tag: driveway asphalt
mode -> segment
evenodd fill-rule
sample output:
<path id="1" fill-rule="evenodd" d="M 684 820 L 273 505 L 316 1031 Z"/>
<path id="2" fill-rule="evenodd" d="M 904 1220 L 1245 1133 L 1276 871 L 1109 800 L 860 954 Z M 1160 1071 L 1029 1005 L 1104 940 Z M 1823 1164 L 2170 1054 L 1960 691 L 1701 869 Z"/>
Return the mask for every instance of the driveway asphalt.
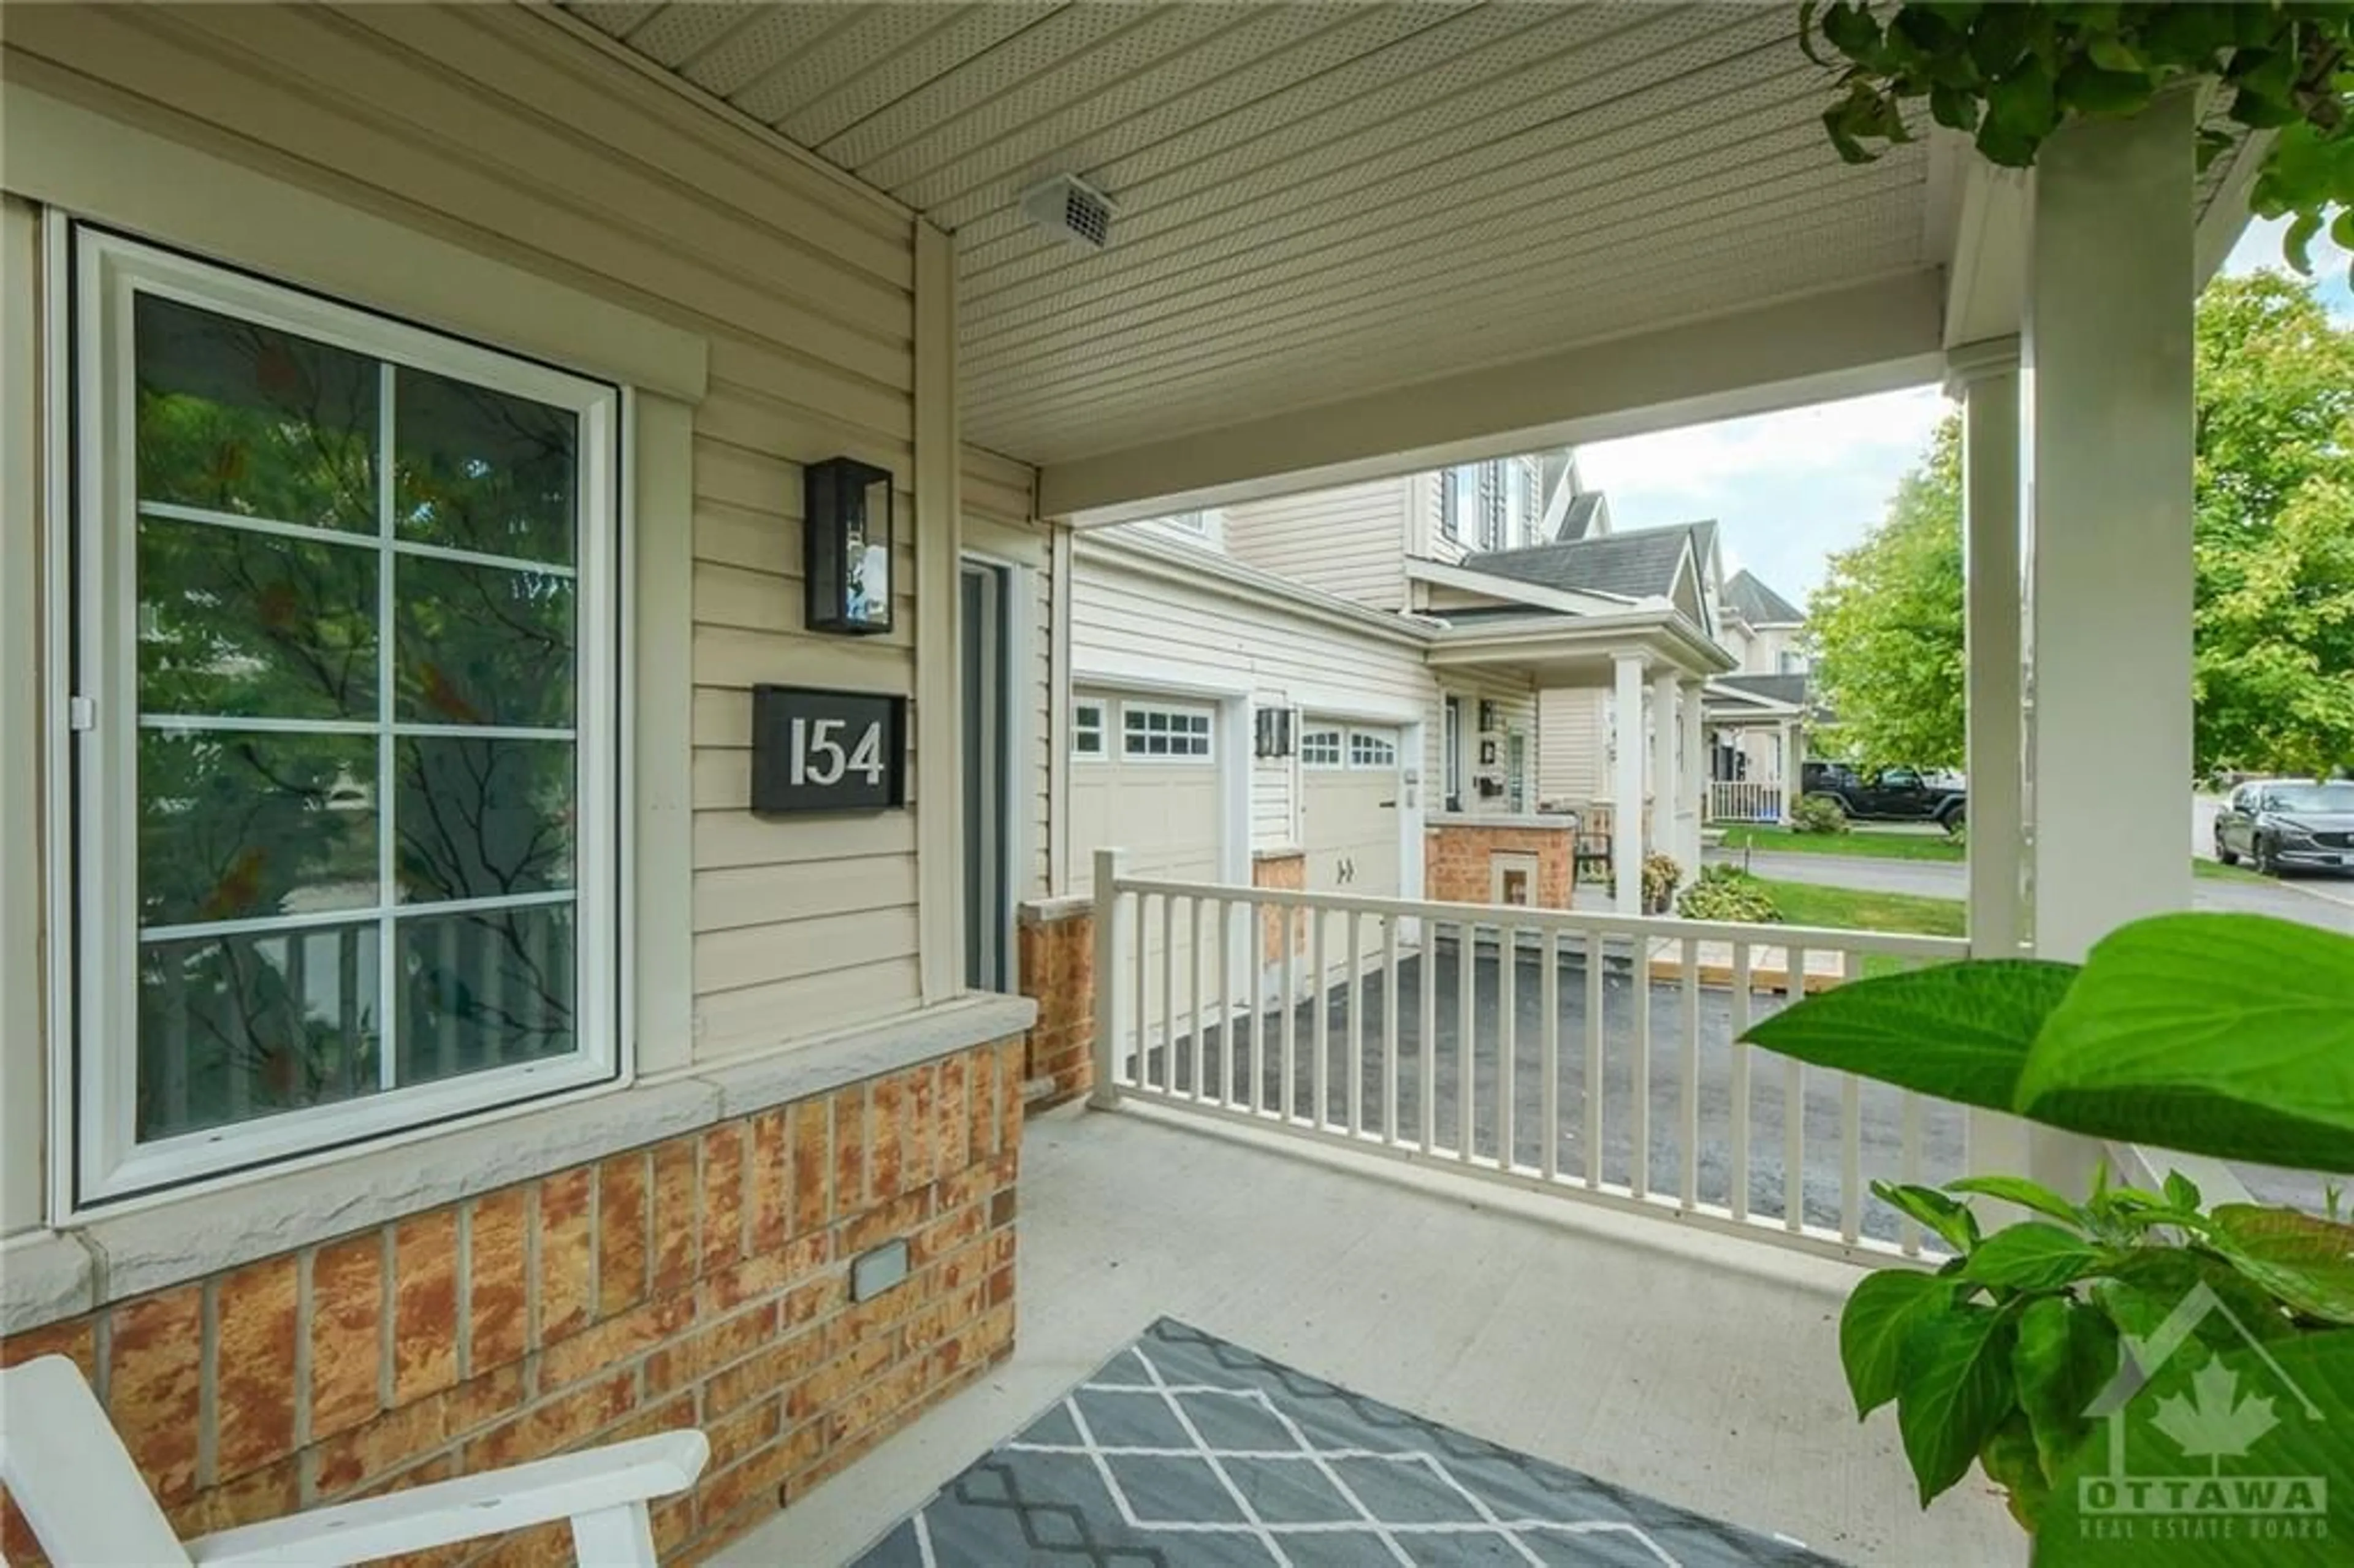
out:
<path id="1" fill-rule="evenodd" d="M 1716 849 L 1706 853 L 1708 861 L 1744 863 L 1760 877 L 1867 891 L 1958 899 L 1967 897 L 1967 866 L 1955 863 L 1885 860 L 1850 855 Z M 2203 910 L 2264 914 L 2354 935 L 2354 878 L 2313 878 L 2284 883 L 2255 883 L 2200 879 L 2193 883 L 2193 907 Z"/>
<path id="2" fill-rule="evenodd" d="M 1472 1153 L 1492 1160 L 1498 1150 L 1500 1016 L 1499 966 L 1491 947 L 1472 964 L 1475 1052 L 1467 1086 L 1458 1048 L 1460 971 L 1452 945 L 1445 945 L 1434 958 L 1401 961 L 1396 1099 L 1401 1138 L 1418 1140 L 1421 1119 L 1420 988 L 1426 962 L 1435 972 L 1434 1140 L 1443 1158 L 1459 1148 L 1461 1095 L 1472 1096 Z M 1725 1207 L 1734 1190 L 1732 995 L 1725 991 L 1702 991 L 1699 1006 L 1695 1194 L 1700 1202 Z M 1653 1193 L 1681 1194 L 1683 1179 L 1685 1057 L 1679 988 L 1647 986 L 1652 1042 L 1643 1096 L 1649 1113 L 1648 1185 Z M 1605 971 L 1600 1157 L 1603 1181 L 1626 1187 L 1634 1169 L 1636 988 L 1623 965 Z M 1522 954 L 1512 967 L 1516 1047 L 1511 1062 L 1513 1160 L 1536 1168 L 1543 1150 L 1543 978 L 1536 955 Z M 1748 1202 L 1753 1214 L 1783 1214 L 1787 1058 L 1744 1046 L 1750 1059 Z M 1840 1091 L 1831 1074 L 1807 1068 L 1803 1079 L 1801 1203 L 1809 1223 L 1836 1228 L 1841 1213 Z M 1580 1177 L 1586 1171 L 1585 993 L 1582 959 L 1564 959 L 1560 974 L 1559 1170 Z M 1866 1083 L 1859 1104 L 1864 1179 L 1902 1177 L 1903 1095 Z M 1280 1105 L 1283 1017 L 1280 1008 L 1233 1025 L 1238 1086 L 1257 1078 L 1262 1107 Z M 1363 1127 L 1380 1128 L 1384 1073 L 1381 983 L 1376 974 L 1362 987 L 1358 1034 L 1363 1057 L 1356 1086 Z M 1323 1003 L 1328 1121 L 1345 1124 L 1350 1098 L 1347 986 L 1332 989 Z M 1940 1182 L 1962 1174 L 1962 1113 L 1953 1107 L 1924 1106 L 1921 1178 Z M 1292 1078 L 1297 1115 L 1313 1115 L 1318 1006 L 1311 1001 L 1294 1010 L 1297 1043 Z M 1227 1030 L 1205 1030 L 1202 1057 L 1213 1085 L 1224 1083 Z M 1897 1237 L 1897 1215 L 1867 1196 L 1862 1228 L 1882 1240 Z M 1177 1088 L 1191 1089 L 1193 1043 L 1181 1038 L 1173 1047 Z M 1754 998 L 1753 1018 L 1774 1012 L 1778 1000 L 1761 993 Z M 1158 1084 L 1167 1057 L 1156 1051 L 1150 1071 Z"/>

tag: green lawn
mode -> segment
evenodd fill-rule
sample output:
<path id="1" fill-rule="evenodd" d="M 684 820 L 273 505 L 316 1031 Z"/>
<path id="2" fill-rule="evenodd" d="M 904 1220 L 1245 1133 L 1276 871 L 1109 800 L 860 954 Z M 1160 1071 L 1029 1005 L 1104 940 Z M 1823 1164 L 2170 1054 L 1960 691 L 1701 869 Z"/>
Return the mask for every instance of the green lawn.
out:
<path id="1" fill-rule="evenodd" d="M 1967 935 L 1967 907 L 1962 900 L 1849 889 L 1759 878 L 1764 888 L 1771 894 L 1787 924 L 1852 930 L 1953 937 Z"/>
<path id="2" fill-rule="evenodd" d="M 1726 829 L 1723 843 L 1729 848 L 1917 861 L 1960 863 L 1967 859 L 1964 847 L 1941 834 L 1855 829 L 1844 834 L 1798 833 L 1784 828 L 1736 824 Z"/>
<path id="3" fill-rule="evenodd" d="M 1802 834 L 1782 828 L 1736 824 L 1726 829 L 1723 842 L 1726 848 L 1841 856 L 1960 863 L 1967 860 L 1966 848 L 1946 837 L 1917 832 L 1878 831 L 1861 826 L 1843 834 Z M 2192 857 L 2192 874 L 2202 879 L 2261 883 L 2268 880 L 2245 867 L 2231 867 L 2205 858 Z"/>

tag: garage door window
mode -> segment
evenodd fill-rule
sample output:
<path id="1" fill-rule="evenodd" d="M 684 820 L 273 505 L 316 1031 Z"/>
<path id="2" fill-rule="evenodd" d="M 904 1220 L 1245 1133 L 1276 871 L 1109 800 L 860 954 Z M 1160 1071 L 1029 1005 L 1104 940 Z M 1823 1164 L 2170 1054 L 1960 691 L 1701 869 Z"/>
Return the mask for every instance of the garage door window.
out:
<path id="1" fill-rule="evenodd" d="M 1349 744 L 1349 766 L 1353 768 L 1394 770 L 1397 761 L 1397 748 L 1394 741 L 1385 736 L 1359 731 L 1351 733 Z"/>
<path id="2" fill-rule="evenodd" d="M 1212 756 L 1212 716 L 1209 710 L 1131 704 L 1122 706 L 1123 756 L 1131 759 L 1180 761 L 1210 759 Z"/>
<path id="3" fill-rule="evenodd" d="M 1342 764 L 1342 737 L 1341 730 L 1334 728 L 1309 730 L 1302 735 L 1300 747 L 1302 767 L 1313 768 L 1340 768 Z"/>
<path id="4" fill-rule="evenodd" d="M 1083 701 L 1074 705 L 1072 727 L 1074 756 L 1085 759 L 1101 759 L 1105 754 L 1105 706 L 1099 702 Z"/>

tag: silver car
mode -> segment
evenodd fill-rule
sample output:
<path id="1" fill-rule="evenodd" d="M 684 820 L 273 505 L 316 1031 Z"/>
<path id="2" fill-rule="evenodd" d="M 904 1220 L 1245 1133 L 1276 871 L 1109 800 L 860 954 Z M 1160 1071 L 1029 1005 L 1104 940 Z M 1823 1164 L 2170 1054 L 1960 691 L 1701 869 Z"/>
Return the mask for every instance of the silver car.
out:
<path id="1" fill-rule="evenodd" d="M 2244 784 L 2234 789 L 2214 821 L 2216 857 L 2226 864 L 2237 864 L 2243 857 L 2268 874 L 2292 870 L 2354 870 L 2354 779 L 2319 783 L 2271 780 Z"/>

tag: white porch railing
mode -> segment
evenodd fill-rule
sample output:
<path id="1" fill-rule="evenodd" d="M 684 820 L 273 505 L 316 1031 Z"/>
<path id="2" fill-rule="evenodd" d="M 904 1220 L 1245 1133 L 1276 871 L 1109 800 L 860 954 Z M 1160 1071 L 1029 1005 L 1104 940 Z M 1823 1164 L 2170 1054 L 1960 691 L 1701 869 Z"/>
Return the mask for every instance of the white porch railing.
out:
<path id="1" fill-rule="evenodd" d="M 1791 1000 L 1875 969 L 1962 959 L 1967 944 L 1956 939 L 1363 897 L 1129 877 L 1118 851 L 1102 852 L 1096 865 L 1096 1106 L 1109 1108 L 1125 1097 L 1506 1181 L 1830 1252 L 1922 1255 L 1919 1228 L 1868 1192 L 1871 1179 L 1941 1182 L 1968 1171 L 1968 1114 L 1962 1107 L 1802 1064 L 1739 1042 L 1752 1022 Z"/>
<path id="2" fill-rule="evenodd" d="M 1709 821 L 1712 822 L 1776 823 L 1782 820 L 1785 808 L 1785 791 L 1782 783 L 1745 780 L 1711 780 L 1707 797 Z"/>

